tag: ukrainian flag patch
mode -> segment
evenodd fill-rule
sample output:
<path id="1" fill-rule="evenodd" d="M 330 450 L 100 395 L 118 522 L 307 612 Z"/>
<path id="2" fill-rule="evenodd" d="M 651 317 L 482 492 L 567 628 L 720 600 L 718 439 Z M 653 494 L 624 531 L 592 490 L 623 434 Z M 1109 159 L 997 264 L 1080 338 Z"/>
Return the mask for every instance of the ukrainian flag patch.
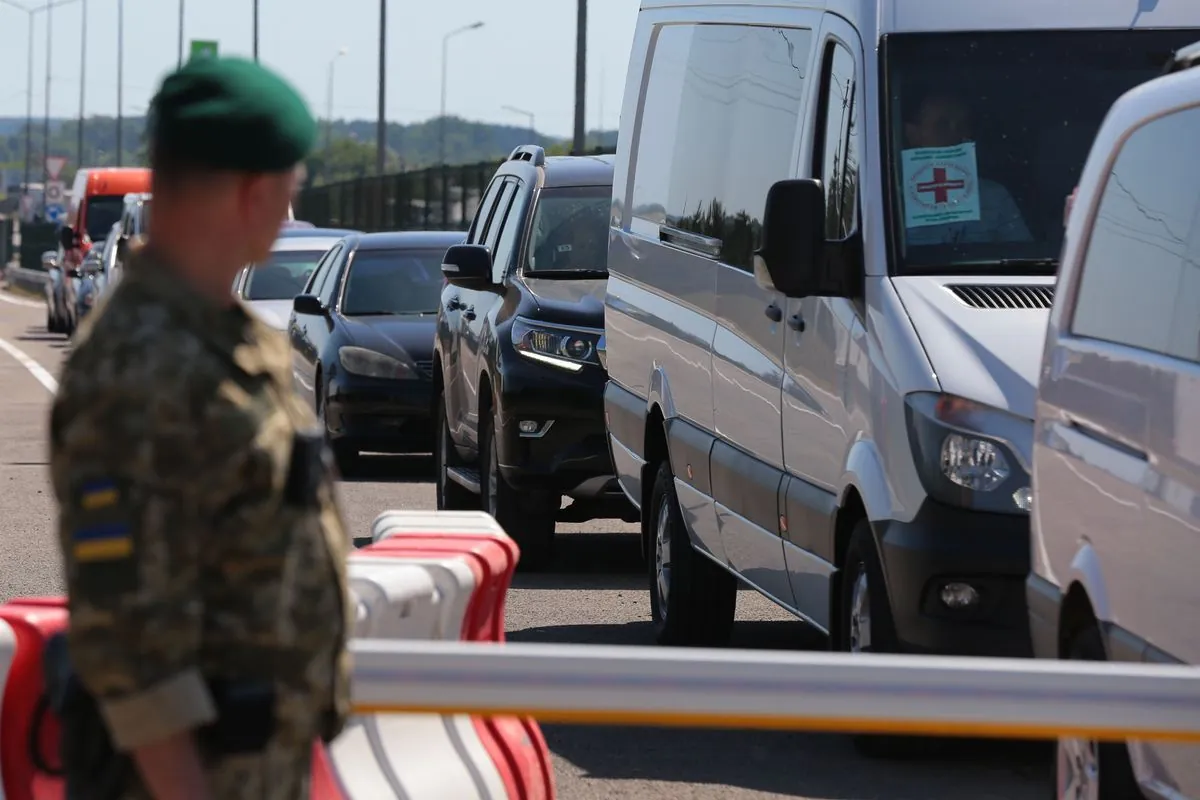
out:
<path id="1" fill-rule="evenodd" d="M 120 494 L 116 484 L 110 481 L 97 481 L 83 487 L 80 503 L 82 509 L 86 511 L 98 511 L 116 506 L 120 498 Z"/>
<path id="2" fill-rule="evenodd" d="M 72 534 L 72 551 L 77 562 L 85 563 L 119 560 L 127 558 L 133 553 L 133 539 L 129 525 L 124 523 L 112 523 L 92 526 L 78 529 Z"/>

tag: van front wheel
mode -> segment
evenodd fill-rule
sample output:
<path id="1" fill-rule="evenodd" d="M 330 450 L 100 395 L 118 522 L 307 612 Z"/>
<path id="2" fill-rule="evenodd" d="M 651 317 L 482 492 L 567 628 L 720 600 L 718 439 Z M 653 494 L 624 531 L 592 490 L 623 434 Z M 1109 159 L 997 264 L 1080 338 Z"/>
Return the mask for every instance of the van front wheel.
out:
<path id="1" fill-rule="evenodd" d="M 648 571 L 652 618 L 658 643 L 666 645 L 721 646 L 729 642 L 735 615 L 737 581 L 734 576 L 696 551 L 692 546 L 680 509 L 669 464 L 665 462 L 659 465 L 649 507 L 649 548 Z"/>

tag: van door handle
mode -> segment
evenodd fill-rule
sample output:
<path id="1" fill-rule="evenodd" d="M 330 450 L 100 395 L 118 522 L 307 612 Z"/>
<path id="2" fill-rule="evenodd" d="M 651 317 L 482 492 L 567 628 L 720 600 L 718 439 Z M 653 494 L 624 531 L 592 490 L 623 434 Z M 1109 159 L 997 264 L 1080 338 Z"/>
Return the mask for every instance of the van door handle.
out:
<path id="1" fill-rule="evenodd" d="M 462 309 L 463 307 L 458 297 L 453 297 L 448 300 L 446 307 L 448 311 L 457 311 Z"/>
<path id="2" fill-rule="evenodd" d="M 469 320 L 473 320 L 477 317 L 473 306 L 464 309 L 464 315 L 465 319 Z"/>
<path id="3" fill-rule="evenodd" d="M 805 322 L 801 314 L 798 312 L 790 316 L 787 324 L 792 330 L 803 333 L 806 327 Z"/>
<path id="4" fill-rule="evenodd" d="M 780 322 L 784 314 L 777 304 L 773 303 L 765 308 L 764 313 L 772 322 Z"/>

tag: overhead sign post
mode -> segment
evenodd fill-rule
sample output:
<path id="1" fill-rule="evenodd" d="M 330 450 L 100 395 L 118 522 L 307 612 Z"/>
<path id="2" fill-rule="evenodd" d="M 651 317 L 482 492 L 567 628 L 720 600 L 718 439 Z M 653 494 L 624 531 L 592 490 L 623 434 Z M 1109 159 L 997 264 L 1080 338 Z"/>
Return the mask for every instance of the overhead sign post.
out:
<path id="1" fill-rule="evenodd" d="M 66 157 L 56 156 L 48 156 L 45 161 L 46 170 L 50 181 L 56 181 L 58 180 L 67 161 Z"/>
<path id="2" fill-rule="evenodd" d="M 197 40 L 192 40 L 190 47 L 190 59 L 213 58 L 217 58 L 219 49 L 217 41 Z"/>

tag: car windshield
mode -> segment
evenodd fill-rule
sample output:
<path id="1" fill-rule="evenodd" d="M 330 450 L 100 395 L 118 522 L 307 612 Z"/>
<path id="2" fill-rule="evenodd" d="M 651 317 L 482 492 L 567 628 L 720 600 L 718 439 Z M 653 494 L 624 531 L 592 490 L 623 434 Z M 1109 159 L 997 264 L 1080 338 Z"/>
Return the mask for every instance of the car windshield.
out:
<path id="1" fill-rule="evenodd" d="M 536 207 L 524 271 L 528 273 L 587 272 L 605 271 L 607 262 L 607 251 L 611 201 L 611 186 L 592 186 L 588 187 L 552 188 L 542 190 Z"/>
<path id="2" fill-rule="evenodd" d="M 289 300 L 302 293 L 308 279 L 327 250 L 303 250 L 301 251 L 274 251 L 266 263 L 255 265 L 250 271 L 243 294 L 246 300 L 254 301 L 271 300 Z"/>
<path id="3" fill-rule="evenodd" d="M 86 221 L 86 234 L 93 243 L 103 241 L 114 224 L 120 221 L 124 210 L 124 196 L 107 195 L 91 197 L 87 202 Z"/>
<path id="4" fill-rule="evenodd" d="M 443 285 L 441 267 L 444 250 L 397 249 L 393 250 L 360 250 L 352 259 L 341 310 L 347 316 L 392 315 L 436 313 Z"/>
<path id="5" fill-rule="evenodd" d="M 1200 38 L 1200 30 L 1136 30 L 909 34 L 887 36 L 883 48 L 890 96 L 885 98 L 888 141 L 885 152 L 891 186 L 892 231 L 897 273 L 1055 274 L 1063 237 L 1064 201 L 1076 185 L 1094 137 L 1111 104 L 1124 92 L 1160 74 L 1173 51 Z"/>

